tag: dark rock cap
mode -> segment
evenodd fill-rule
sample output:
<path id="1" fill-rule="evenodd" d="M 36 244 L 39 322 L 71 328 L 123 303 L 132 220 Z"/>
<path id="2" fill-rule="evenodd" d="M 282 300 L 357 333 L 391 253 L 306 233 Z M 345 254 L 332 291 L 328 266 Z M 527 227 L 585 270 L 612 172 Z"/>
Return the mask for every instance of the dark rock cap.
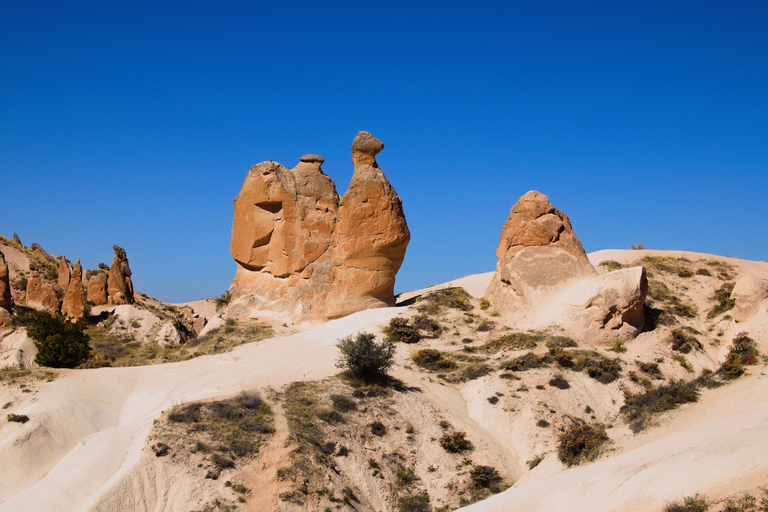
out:
<path id="1" fill-rule="evenodd" d="M 322 156 L 315 154 L 309 154 L 305 155 L 300 158 L 300 162 L 318 163 L 321 164 L 324 162 L 324 158 Z"/>
<path id="2" fill-rule="evenodd" d="M 356 137 L 354 138 L 352 146 L 352 151 L 367 154 L 374 156 L 384 149 L 384 143 L 368 132 L 364 131 L 359 131 Z"/>

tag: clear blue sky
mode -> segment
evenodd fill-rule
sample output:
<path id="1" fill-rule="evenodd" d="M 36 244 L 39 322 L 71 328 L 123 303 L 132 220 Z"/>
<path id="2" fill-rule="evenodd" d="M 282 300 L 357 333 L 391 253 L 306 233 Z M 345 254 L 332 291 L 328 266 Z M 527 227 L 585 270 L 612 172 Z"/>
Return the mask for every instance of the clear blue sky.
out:
<path id="1" fill-rule="evenodd" d="M 352 173 L 349 148 L 357 130 L 368 130 L 386 144 L 378 162 L 402 198 L 412 238 L 395 287 L 398 292 L 494 269 L 496 243 L 510 207 L 526 190 L 537 189 L 568 215 L 587 252 L 641 242 L 655 249 L 681 249 L 768 260 L 768 1 L 506 2 L 54 2 L 4 1 L 0 23 L 0 234 L 9 237 L 16 231 L 27 246 L 33 242 L 92 268 L 111 259 L 113 242 L 127 249 L 136 289 L 166 301 L 185 301 L 218 295 L 229 287 L 235 268 L 228 249 L 233 212 L 232 203 L 250 166 L 269 159 L 293 168 L 304 153 L 324 155 L 324 170 L 344 192 Z"/>

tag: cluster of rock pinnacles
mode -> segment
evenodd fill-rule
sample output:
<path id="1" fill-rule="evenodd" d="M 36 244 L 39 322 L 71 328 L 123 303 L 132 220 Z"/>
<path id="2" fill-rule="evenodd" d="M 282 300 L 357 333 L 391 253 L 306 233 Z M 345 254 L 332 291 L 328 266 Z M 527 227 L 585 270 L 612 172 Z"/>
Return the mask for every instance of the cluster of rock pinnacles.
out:
<path id="1" fill-rule="evenodd" d="M 56 258 L 47 253 L 37 244 L 32 244 L 29 250 L 39 258 L 58 265 L 58 276 L 55 284 L 45 278 L 37 268 L 31 269 L 23 296 L 26 306 L 36 310 L 41 310 L 61 314 L 70 319 L 75 320 L 84 317 L 87 301 L 96 306 L 108 304 L 126 304 L 134 302 L 134 294 L 129 265 L 125 250 L 115 245 L 112 247 L 115 253 L 111 267 L 101 263 L 97 271 L 87 271 L 85 276 L 79 259 L 73 266 L 64 256 Z M 4 256 L 0 251 L 0 327 L 12 325 L 11 308 L 13 304 L 8 267 Z M 21 242 L 14 233 L 14 243 L 21 248 Z"/>

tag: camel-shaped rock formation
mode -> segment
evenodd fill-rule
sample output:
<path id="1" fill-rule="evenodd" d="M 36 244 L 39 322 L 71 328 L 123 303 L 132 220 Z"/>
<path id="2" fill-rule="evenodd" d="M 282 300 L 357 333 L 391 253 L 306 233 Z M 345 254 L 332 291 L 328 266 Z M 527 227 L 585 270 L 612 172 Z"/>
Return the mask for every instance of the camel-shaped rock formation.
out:
<path id="1" fill-rule="evenodd" d="M 251 168 L 234 203 L 234 217 L 230 250 L 237 264 L 236 276 L 230 288 L 233 314 L 246 315 L 253 309 L 272 311 L 292 321 L 322 321 L 370 308 L 395 305 L 394 288 L 395 276 L 402 263 L 410 236 L 400 199 L 374 159 L 383 148 L 383 143 L 367 132 L 359 132 L 352 144 L 353 176 L 347 192 L 340 199 L 333 182 L 320 168 L 325 159 L 317 155 L 305 155 L 294 169 L 289 169 L 276 162 L 263 162 Z"/>

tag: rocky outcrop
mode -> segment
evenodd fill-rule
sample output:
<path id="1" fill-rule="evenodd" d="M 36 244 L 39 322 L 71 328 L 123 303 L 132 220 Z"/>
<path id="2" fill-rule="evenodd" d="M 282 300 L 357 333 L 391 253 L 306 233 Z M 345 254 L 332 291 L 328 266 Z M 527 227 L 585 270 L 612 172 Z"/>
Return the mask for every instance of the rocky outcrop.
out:
<path id="1" fill-rule="evenodd" d="M 60 292 L 57 287 L 43 278 L 38 271 L 32 271 L 27 281 L 26 298 L 26 305 L 31 308 L 39 310 L 46 310 L 52 313 L 58 313 L 60 310 Z"/>
<path id="2" fill-rule="evenodd" d="M 47 262 L 54 265 L 58 265 L 59 261 L 56 257 L 46 252 L 40 245 L 36 243 L 32 243 L 29 247 L 33 255 L 37 257 L 39 260 Z"/>
<path id="3" fill-rule="evenodd" d="M 746 274 L 738 280 L 735 284 L 730 297 L 734 300 L 734 306 L 733 317 L 736 322 L 745 322 L 752 318 L 757 312 L 765 299 L 768 298 L 768 281 L 754 276 L 750 274 Z"/>
<path id="4" fill-rule="evenodd" d="M 23 245 L 18 235 L 14 231 L 13 235 L 12 242 L 16 245 L 20 247 Z"/>
<path id="5" fill-rule="evenodd" d="M 70 319 L 80 319 L 84 316 L 86 297 L 83 289 L 82 276 L 82 268 L 79 260 L 77 260 L 69 282 L 62 302 L 61 313 L 66 317 Z"/>
<path id="6" fill-rule="evenodd" d="M 109 270 L 107 282 L 108 288 L 108 300 L 109 304 L 130 304 L 134 302 L 133 287 L 130 277 L 131 273 L 125 249 L 113 244 L 115 255 Z"/>
<path id="7" fill-rule="evenodd" d="M 71 272 L 72 268 L 69 262 L 63 255 L 59 257 L 58 263 L 59 269 L 57 284 L 61 290 L 66 291 L 68 287 L 71 277 Z"/>
<path id="8" fill-rule="evenodd" d="M 108 287 L 107 280 L 108 282 L 108 271 L 102 270 L 92 272 L 92 273 L 88 281 L 87 294 L 87 300 L 95 305 L 104 305 L 108 303 L 108 297 L 107 293 Z"/>
<path id="9" fill-rule="evenodd" d="M 496 254 L 499 259 L 495 273 L 485 296 L 493 305 L 497 312 L 507 319 L 529 327 L 542 327 L 553 324 L 560 326 L 573 336 L 597 344 L 610 343 L 618 339 L 628 339 L 640 332 L 644 323 L 644 303 L 647 287 L 645 271 L 640 267 L 599 276 L 588 260 L 585 251 L 576 236 L 566 214 L 556 209 L 542 193 L 531 191 L 522 196 L 511 209 L 509 217 L 503 227 Z"/>
<path id="10" fill-rule="evenodd" d="M 292 320 L 327 320 L 367 308 L 394 305 L 394 279 L 403 259 L 410 236 L 399 197 L 377 165 L 375 157 L 384 145 L 368 132 L 360 132 L 353 142 L 352 157 L 355 169 L 348 191 L 340 199 L 333 181 L 320 170 L 325 159 L 317 155 L 304 155 L 294 169 L 288 169 L 275 162 L 263 162 L 251 168 L 234 203 L 235 211 L 230 248 L 238 267 L 231 291 L 234 304 L 245 311 L 251 308 L 272 310 Z"/>
<path id="11" fill-rule="evenodd" d="M 9 270 L 3 253 L 0 251 L 0 329 L 10 326 L 13 322 L 11 308 L 13 304 L 13 300 L 11 295 L 10 276 Z"/>

